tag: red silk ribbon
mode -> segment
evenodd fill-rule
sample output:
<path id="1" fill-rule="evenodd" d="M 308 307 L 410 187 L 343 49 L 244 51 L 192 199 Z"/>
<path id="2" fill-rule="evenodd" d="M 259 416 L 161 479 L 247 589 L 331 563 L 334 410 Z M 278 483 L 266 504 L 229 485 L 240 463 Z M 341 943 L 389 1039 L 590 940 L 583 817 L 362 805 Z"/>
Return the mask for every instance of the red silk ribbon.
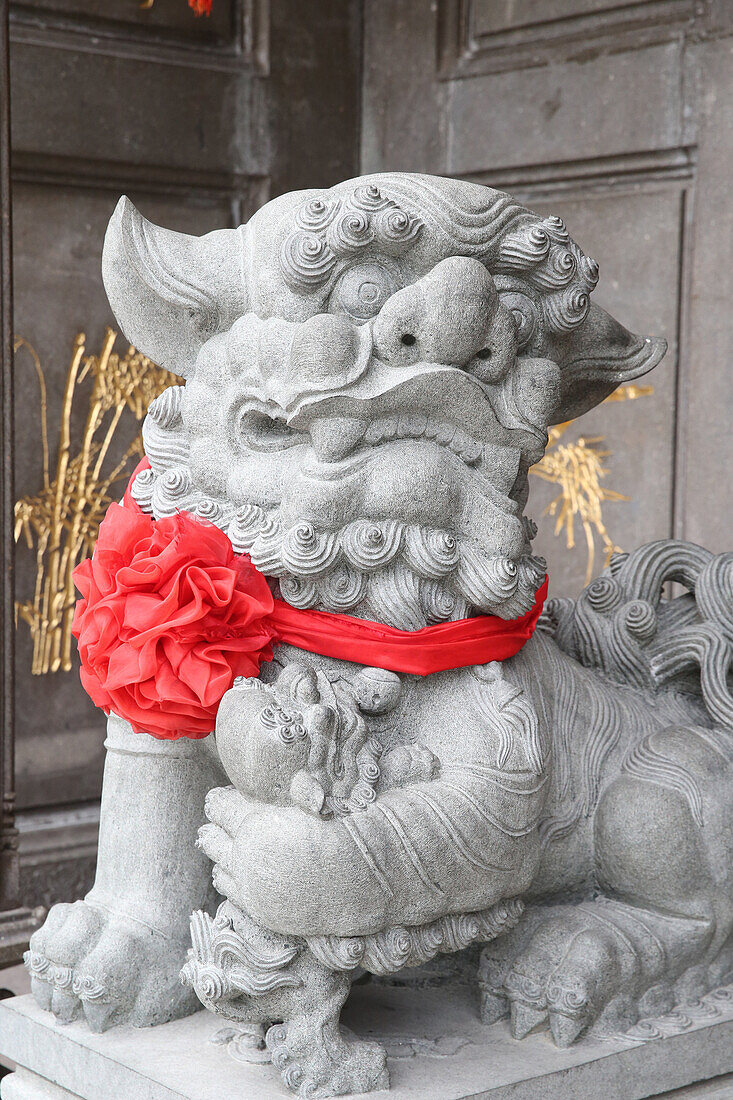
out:
<path id="1" fill-rule="evenodd" d="M 504 660 L 517 654 L 533 633 L 547 595 L 547 577 L 536 594 L 534 607 L 515 621 L 484 614 L 408 632 L 350 615 L 298 609 L 272 596 L 265 579 L 245 555 L 236 555 L 227 536 L 217 527 L 185 512 L 156 521 L 141 510 L 130 493 L 135 476 L 150 465 L 145 458 L 136 468 L 121 506 L 112 504 L 102 524 L 93 557 L 79 564 L 73 576 L 83 598 L 78 602 L 72 630 L 79 642 L 82 684 L 97 705 L 128 720 L 134 728 L 161 738 L 204 737 L 214 726 L 218 704 L 236 676 L 257 676 L 261 662 L 272 659 L 272 642 L 286 643 L 305 651 L 391 671 L 421 675 Z"/>
<path id="2" fill-rule="evenodd" d="M 535 597 L 535 604 L 530 611 L 518 619 L 504 620 L 497 616 L 485 615 L 437 624 L 415 631 L 404 631 L 375 622 L 341 614 L 297 609 L 276 598 L 271 621 L 275 624 L 277 640 L 310 652 L 402 673 L 411 673 L 423 676 L 446 670 L 504 660 L 517 654 L 532 635 L 547 595 L 548 581 L 546 577 Z"/>

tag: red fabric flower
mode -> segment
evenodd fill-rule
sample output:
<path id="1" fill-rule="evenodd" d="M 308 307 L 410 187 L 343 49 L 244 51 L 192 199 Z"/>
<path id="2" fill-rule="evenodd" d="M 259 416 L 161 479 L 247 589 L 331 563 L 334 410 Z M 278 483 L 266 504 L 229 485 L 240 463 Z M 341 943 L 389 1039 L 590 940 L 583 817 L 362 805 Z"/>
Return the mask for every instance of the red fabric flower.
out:
<path id="1" fill-rule="evenodd" d="M 136 732 L 146 731 L 159 738 L 204 737 L 214 728 L 217 706 L 237 675 L 257 676 L 261 662 L 271 659 L 275 629 L 269 618 L 275 605 L 267 582 L 246 557 L 235 555 L 228 537 L 216 527 L 183 513 L 156 522 L 136 508 L 111 505 L 101 526 L 93 558 L 79 564 L 73 578 L 83 598 L 77 604 L 72 631 L 78 640 L 82 683 L 92 700 L 108 714 L 111 710 L 128 720 Z"/>
<path id="2" fill-rule="evenodd" d="M 200 16 L 204 15 L 209 16 L 211 12 L 213 0 L 189 0 L 189 6 L 194 12 L 195 16 Z"/>

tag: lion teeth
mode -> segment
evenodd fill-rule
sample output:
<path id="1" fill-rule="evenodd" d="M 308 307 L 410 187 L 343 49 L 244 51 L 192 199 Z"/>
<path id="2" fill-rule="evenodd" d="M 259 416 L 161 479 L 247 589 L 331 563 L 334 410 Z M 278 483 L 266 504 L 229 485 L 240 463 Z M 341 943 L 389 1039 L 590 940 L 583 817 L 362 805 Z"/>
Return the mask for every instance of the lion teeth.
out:
<path id="1" fill-rule="evenodd" d="M 399 435 L 403 437 L 414 438 L 421 438 L 425 433 L 428 421 L 426 416 L 413 413 L 400 416 L 398 424 Z"/>
<path id="2" fill-rule="evenodd" d="M 365 435 L 365 441 L 372 446 L 395 439 L 427 439 L 449 449 L 469 465 L 475 464 L 483 454 L 483 445 L 472 439 L 466 432 L 452 424 L 435 420 L 421 413 L 405 413 L 398 417 L 394 416 L 384 417 L 371 423 Z"/>
<path id="3" fill-rule="evenodd" d="M 396 438 L 399 434 L 399 423 L 397 417 L 391 417 L 384 420 L 381 426 L 381 438 L 387 440 Z"/>
<path id="4" fill-rule="evenodd" d="M 481 455 L 482 451 L 481 445 L 474 441 L 461 429 L 457 429 L 454 436 L 449 445 L 450 449 L 460 457 L 468 464 L 472 464 L 476 462 Z"/>
<path id="5" fill-rule="evenodd" d="M 445 446 L 449 446 L 452 441 L 456 431 L 456 427 L 449 423 L 439 423 L 435 425 L 433 437 L 438 444 Z"/>

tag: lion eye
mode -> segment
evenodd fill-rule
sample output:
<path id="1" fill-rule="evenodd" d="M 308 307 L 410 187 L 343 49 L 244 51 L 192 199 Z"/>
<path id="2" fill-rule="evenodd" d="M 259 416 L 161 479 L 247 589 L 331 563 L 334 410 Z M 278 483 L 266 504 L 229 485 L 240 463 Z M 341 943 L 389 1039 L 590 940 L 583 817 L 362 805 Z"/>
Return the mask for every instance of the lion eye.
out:
<path id="1" fill-rule="evenodd" d="M 537 332 L 539 321 L 536 305 L 531 299 L 520 291 L 500 292 L 500 301 L 508 308 L 512 315 L 516 327 L 518 347 L 520 351 L 531 343 Z"/>
<path id="2" fill-rule="evenodd" d="M 343 273 L 333 290 L 330 301 L 331 311 L 345 313 L 355 321 L 366 321 L 377 314 L 390 296 L 398 289 L 398 283 L 392 273 L 379 263 L 373 262 L 355 265 Z"/>

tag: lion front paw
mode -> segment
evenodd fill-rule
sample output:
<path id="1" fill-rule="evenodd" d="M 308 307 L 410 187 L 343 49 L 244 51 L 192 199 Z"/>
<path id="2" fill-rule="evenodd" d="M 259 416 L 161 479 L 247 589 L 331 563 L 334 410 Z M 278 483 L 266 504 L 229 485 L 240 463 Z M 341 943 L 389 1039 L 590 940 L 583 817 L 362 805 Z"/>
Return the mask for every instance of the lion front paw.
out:
<path id="1" fill-rule="evenodd" d="M 179 972 L 185 959 L 187 944 L 166 937 L 148 926 L 122 915 L 112 914 L 92 903 L 78 901 L 53 906 L 44 925 L 31 938 L 25 961 L 31 977 L 31 990 L 38 1004 L 65 1023 L 83 1015 L 94 1032 L 102 1032 L 115 1025 L 149 1026 L 186 1015 L 198 1007 L 195 996 L 180 985 Z"/>

